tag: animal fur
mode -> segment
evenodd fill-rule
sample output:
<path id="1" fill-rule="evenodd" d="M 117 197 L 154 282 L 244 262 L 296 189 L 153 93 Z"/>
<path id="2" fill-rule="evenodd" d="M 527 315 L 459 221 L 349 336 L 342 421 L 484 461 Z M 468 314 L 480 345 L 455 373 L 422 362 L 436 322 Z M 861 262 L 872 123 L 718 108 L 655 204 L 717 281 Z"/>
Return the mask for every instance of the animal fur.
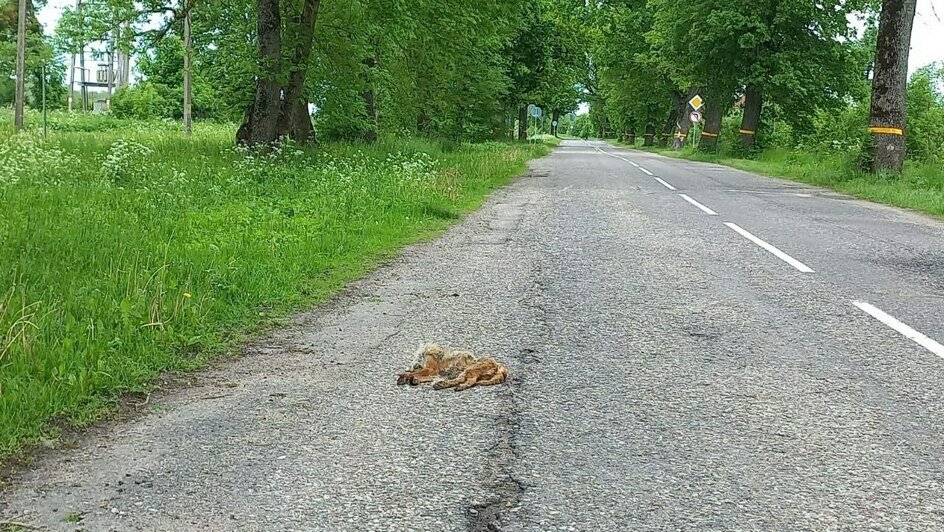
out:
<path id="1" fill-rule="evenodd" d="M 508 378 L 508 369 L 492 357 L 477 358 L 469 351 L 457 350 L 431 343 L 420 345 L 416 353 L 416 361 L 411 370 L 397 375 L 397 385 L 409 384 L 413 386 L 435 381 L 432 387 L 437 390 L 455 388 L 457 392 L 476 386 L 487 386 L 501 384 Z"/>

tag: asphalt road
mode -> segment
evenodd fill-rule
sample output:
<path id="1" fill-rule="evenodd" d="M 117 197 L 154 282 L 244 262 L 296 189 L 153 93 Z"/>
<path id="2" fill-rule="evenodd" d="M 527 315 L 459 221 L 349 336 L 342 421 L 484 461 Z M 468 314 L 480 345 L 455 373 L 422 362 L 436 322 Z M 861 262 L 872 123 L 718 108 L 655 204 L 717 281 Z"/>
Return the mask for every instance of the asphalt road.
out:
<path id="1" fill-rule="evenodd" d="M 71 450 L 51 452 L 0 495 L 0 517 L 56 530 L 420 530 L 594 531 L 613 530 L 944 530 L 944 346 L 944 287 L 944 224 L 917 215 L 848 198 L 827 191 L 706 164 L 681 161 L 596 143 L 569 141 L 440 240 L 409 248 L 401 258 L 354 285 L 334 301 L 250 349 L 248 356 L 199 377 L 197 386 L 152 399 L 150 414 L 87 439 Z M 511 384 L 459 393 L 395 387 L 393 373 L 409 365 L 412 349 L 426 339 L 495 355 L 511 367 Z"/>

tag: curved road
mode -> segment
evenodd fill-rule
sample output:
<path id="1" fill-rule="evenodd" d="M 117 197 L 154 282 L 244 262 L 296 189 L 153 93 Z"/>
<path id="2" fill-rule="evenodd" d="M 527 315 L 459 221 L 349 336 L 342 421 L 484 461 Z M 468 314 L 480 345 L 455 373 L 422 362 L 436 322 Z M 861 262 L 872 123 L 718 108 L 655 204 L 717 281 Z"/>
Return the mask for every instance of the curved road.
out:
<path id="1" fill-rule="evenodd" d="M 595 143 L 568 141 L 552 155 L 533 163 L 531 174 L 495 194 L 486 206 L 438 240 L 408 249 L 401 258 L 355 284 L 340 297 L 251 349 L 246 357 L 199 376 L 196 386 L 150 399 L 150 414 L 113 426 L 67 450 L 52 452 L 0 494 L 0 518 L 55 530 L 420 530 L 595 531 L 608 530 L 943 530 L 944 518 L 944 287 L 944 225 L 927 218 L 794 183 Z M 409 364 L 414 346 L 427 339 L 497 355 L 511 367 L 512 384 L 457 393 L 395 387 L 393 373 Z"/>

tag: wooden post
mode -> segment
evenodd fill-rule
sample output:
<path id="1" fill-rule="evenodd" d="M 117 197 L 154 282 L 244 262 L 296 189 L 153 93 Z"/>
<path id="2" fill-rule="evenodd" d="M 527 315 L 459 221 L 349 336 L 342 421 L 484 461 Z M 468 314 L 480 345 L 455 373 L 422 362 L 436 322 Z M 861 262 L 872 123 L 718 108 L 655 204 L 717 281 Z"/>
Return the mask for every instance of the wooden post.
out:
<path id="1" fill-rule="evenodd" d="M 46 94 L 46 86 L 47 80 L 46 67 L 45 62 L 42 66 L 42 108 L 43 130 L 43 135 L 44 141 L 47 137 L 47 117 Z"/>
<path id="2" fill-rule="evenodd" d="M 24 125 L 25 91 L 25 77 L 26 29 L 27 0 L 19 0 L 18 26 L 17 41 L 16 76 L 15 99 L 15 115 L 14 122 L 17 130 L 23 129 Z"/>
<path id="3" fill-rule="evenodd" d="M 107 50 L 108 55 L 107 62 L 106 81 L 107 89 L 105 107 L 106 112 L 110 111 L 110 108 L 113 91 L 114 73 L 114 56 L 115 52 L 110 43 Z"/>
<path id="4" fill-rule="evenodd" d="M 83 112 L 88 112 L 88 100 L 87 77 L 85 62 L 86 46 L 87 43 L 84 40 L 80 42 L 79 60 L 80 82 L 80 95 L 82 102 L 82 108 Z M 79 16 L 79 19 L 83 24 L 82 32 L 84 33 L 84 16 L 82 15 L 83 7 L 83 0 L 76 0 L 76 10 Z"/>
<path id="5" fill-rule="evenodd" d="M 184 0 L 184 8 L 185 14 L 183 26 L 184 53 L 183 106 L 183 127 L 185 135 L 190 135 L 192 131 L 192 50 L 191 17 L 189 3 L 190 0 Z"/>
<path id="6" fill-rule="evenodd" d="M 70 113 L 73 109 L 73 96 L 75 81 L 76 55 L 75 53 L 71 53 L 71 58 L 69 76 L 69 89 L 67 101 L 68 110 Z"/>

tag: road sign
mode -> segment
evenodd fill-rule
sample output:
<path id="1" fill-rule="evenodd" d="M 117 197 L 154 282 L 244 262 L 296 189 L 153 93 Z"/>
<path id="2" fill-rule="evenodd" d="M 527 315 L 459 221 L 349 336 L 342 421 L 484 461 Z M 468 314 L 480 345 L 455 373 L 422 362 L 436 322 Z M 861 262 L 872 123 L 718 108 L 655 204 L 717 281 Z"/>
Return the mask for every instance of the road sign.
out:
<path id="1" fill-rule="evenodd" d="M 552 127 L 556 127 L 558 126 L 558 122 L 556 120 L 552 121 Z"/>
<path id="2" fill-rule="evenodd" d="M 702 114 L 698 111 L 693 111 L 689 116 L 692 123 L 698 123 L 700 122 L 702 118 Z"/>
<path id="3" fill-rule="evenodd" d="M 542 109 L 534 105 L 529 105 L 529 114 L 534 117 L 538 118 L 542 117 L 543 114 Z"/>
<path id="4" fill-rule="evenodd" d="M 704 104 L 703 100 L 700 96 L 696 94 L 688 103 L 695 111 L 699 110 Z"/>

